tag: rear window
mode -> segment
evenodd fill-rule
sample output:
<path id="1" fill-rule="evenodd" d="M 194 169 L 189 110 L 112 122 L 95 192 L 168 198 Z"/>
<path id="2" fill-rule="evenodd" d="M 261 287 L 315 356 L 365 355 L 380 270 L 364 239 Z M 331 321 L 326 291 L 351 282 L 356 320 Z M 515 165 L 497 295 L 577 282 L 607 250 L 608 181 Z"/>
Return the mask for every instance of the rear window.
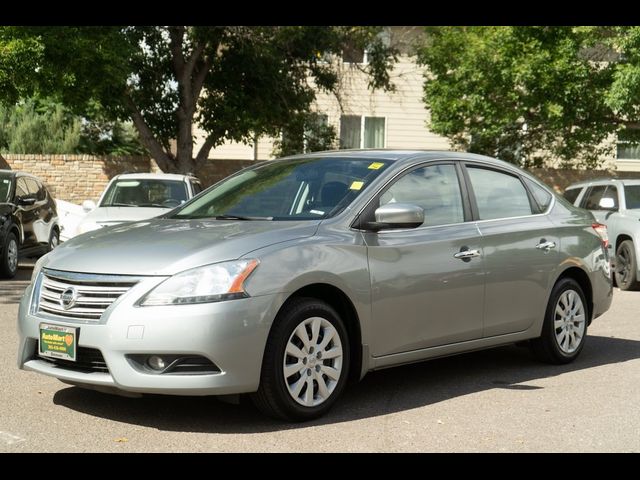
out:
<path id="1" fill-rule="evenodd" d="M 563 197 L 571 203 L 574 204 L 581 190 L 581 188 L 575 188 L 571 189 L 568 189 L 564 192 Z"/>

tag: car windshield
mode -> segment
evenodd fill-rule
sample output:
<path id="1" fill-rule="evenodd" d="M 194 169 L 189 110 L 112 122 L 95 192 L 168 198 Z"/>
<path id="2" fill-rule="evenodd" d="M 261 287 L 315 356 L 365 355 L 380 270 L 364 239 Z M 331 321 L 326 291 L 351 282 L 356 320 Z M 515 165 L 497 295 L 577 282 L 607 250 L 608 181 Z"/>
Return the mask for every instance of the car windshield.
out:
<path id="1" fill-rule="evenodd" d="M 625 185 L 624 189 L 625 193 L 625 201 L 627 209 L 640 209 L 640 185 Z"/>
<path id="2" fill-rule="evenodd" d="M 0 174 L 0 203 L 4 203 L 9 202 L 9 198 L 11 187 L 11 179 L 9 176 Z"/>
<path id="3" fill-rule="evenodd" d="M 180 209 L 171 216 L 175 218 L 213 218 L 247 220 L 308 220 L 326 218 L 337 214 L 350 204 L 389 164 L 389 160 L 336 157 L 314 157 L 271 161 L 241 172 L 223 181 Z"/>
<path id="4" fill-rule="evenodd" d="M 147 179 L 120 179 L 111 183 L 101 202 L 100 207 L 109 207 L 113 206 L 124 207 L 147 207 L 174 208 L 182 204 L 188 199 L 186 186 L 185 182 L 177 180 Z"/>

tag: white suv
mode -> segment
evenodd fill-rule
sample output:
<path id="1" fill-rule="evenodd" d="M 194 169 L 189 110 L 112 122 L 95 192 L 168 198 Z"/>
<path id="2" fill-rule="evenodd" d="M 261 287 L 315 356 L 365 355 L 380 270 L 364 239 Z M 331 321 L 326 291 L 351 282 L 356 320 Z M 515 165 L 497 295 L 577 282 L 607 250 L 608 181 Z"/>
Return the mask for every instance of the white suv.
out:
<path id="1" fill-rule="evenodd" d="M 89 199 L 83 203 L 83 209 L 88 213 L 78 225 L 76 235 L 100 228 L 125 222 L 143 220 L 157 216 L 184 203 L 202 191 L 202 184 L 196 177 L 184 175 L 172 174 L 138 173 L 118 175 L 112 179 L 101 196 L 97 205 Z"/>
<path id="2" fill-rule="evenodd" d="M 610 242 L 610 248 L 615 249 L 615 256 L 611 256 L 614 269 L 614 276 L 618 287 L 623 290 L 640 290 L 640 268 L 638 262 L 640 254 L 640 179 L 626 180 L 608 179 L 577 183 L 569 186 L 564 193 L 564 197 L 573 204 L 591 211 L 598 221 L 606 225 Z"/>

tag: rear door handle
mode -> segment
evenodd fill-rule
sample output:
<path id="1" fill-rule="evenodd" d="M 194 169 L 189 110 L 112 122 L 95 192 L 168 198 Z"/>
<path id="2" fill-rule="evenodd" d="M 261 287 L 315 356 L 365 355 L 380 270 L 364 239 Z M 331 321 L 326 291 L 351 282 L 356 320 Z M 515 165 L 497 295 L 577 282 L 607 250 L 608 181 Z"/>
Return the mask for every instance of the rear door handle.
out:
<path id="1" fill-rule="evenodd" d="M 480 256 L 480 251 L 476 249 L 466 249 L 468 250 L 463 250 L 454 254 L 453 257 L 457 259 L 460 259 L 465 260 Z"/>
<path id="2" fill-rule="evenodd" d="M 548 252 L 552 249 L 556 247 L 556 243 L 552 241 L 545 241 L 543 238 L 540 243 L 536 245 L 536 248 L 540 250 L 545 250 L 543 251 Z"/>

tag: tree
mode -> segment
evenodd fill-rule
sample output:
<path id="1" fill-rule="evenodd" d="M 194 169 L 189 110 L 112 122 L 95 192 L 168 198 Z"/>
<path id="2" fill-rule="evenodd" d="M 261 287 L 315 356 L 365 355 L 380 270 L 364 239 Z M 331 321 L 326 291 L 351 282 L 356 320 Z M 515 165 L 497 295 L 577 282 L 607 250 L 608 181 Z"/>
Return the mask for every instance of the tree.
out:
<path id="1" fill-rule="evenodd" d="M 28 154 L 71 154 L 116 155 L 141 155 L 145 152 L 131 123 L 107 120 L 98 105 L 89 110 L 89 117 L 80 117 L 71 113 L 65 106 L 51 98 L 41 98 L 36 96 L 27 98 L 11 106 L 0 105 L 0 151 L 9 153 Z"/>
<path id="2" fill-rule="evenodd" d="M 428 69 L 425 80 L 425 102 L 431 111 L 431 129 L 435 132 L 447 136 L 457 148 L 498 157 L 523 166 L 539 166 L 551 158 L 558 158 L 566 165 L 594 166 L 610 147 L 605 140 L 629 120 L 623 115 L 637 115 L 640 79 L 639 72 L 629 73 L 621 64 L 620 48 L 615 49 L 615 43 L 622 44 L 629 33 L 626 29 L 614 30 L 603 28 L 573 27 L 436 27 L 427 29 L 427 42 L 419 51 L 419 59 Z M 635 91 L 636 99 L 615 84 L 629 74 L 638 85 L 626 80 L 621 82 Z M 639 34 L 635 32 L 635 57 L 640 57 Z M 632 108 L 620 99 L 631 100 Z M 611 106 L 619 106 L 617 114 Z"/>
<path id="3" fill-rule="evenodd" d="M 368 46 L 370 83 L 371 88 L 390 88 L 389 70 L 397 55 L 377 35 L 380 29 L 372 27 L 185 27 L 112 27 L 0 27 L 0 45 L 11 45 L 11 62 L 0 68 L 0 86 L 7 85 L 7 96 L 14 98 L 33 91 L 56 95 L 68 106 L 82 114 L 91 102 L 97 101 L 111 119 L 131 119 L 139 133 L 142 142 L 162 170 L 168 172 L 196 172 L 206 160 L 211 149 L 227 140 L 248 142 L 260 135 L 275 135 L 301 114 L 309 110 L 317 89 L 334 93 L 338 87 L 335 63 L 325 61 L 327 54 L 339 54 L 345 45 Z M 194 152 L 193 126 L 197 122 L 207 134 L 199 152 Z M 18 72 L 27 73 L 24 84 L 16 80 Z M 20 52 L 29 52 L 29 62 Z"/>

